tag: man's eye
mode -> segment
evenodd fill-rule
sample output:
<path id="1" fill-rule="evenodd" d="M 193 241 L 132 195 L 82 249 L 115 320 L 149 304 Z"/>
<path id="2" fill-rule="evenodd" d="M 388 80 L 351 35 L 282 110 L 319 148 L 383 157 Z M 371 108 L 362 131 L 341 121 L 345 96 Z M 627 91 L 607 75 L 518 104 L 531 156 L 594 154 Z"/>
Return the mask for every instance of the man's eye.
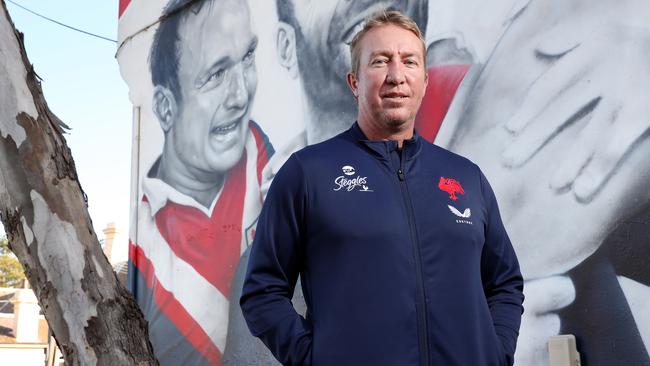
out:
<path id="1" fill-rule="evenodd" d="M 255 56 L 255 50 L 251 50 L 247 52 L 243 59 L 243 62 L 247 65 L 249 65 L 253 63 Z"/>
<path id="2" fill-rule="evenodd" d="M 223 79 L 225 74 L 225 70 L 221 69 L 209 75 L 204 84 L 204 86 L 213 86 L 217 85 L 221 83 Z"/>
<path id="3" fill-rule="evenodd" d="M 387 63 L 387 60 L 385 59 L 377 59 L 372 62 L 373 65 L 379 65 Z"/>
<path id="4" fill-rule="evenodd" d="M 407 65 L 412 66 L 417 66 L 417 62 L 415 60 L 411 59 L 407 59 L 403 62 Z"/>

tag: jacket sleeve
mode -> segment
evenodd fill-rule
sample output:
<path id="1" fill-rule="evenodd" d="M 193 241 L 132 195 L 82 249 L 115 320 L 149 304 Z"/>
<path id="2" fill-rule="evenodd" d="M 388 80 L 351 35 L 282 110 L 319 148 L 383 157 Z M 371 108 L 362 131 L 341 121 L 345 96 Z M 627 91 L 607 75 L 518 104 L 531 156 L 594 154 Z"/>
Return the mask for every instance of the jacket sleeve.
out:
<path id="1" fill-rule="evenodd" d="M 283 365 L 311 365 L 312 325 L 297 313 L 292 304 L 291 300 L 302 263 L 305 231 L 304 224 L 305 206 L 307 202 L 306 178 L 296 156 L 292 155 L 278 172 L 271 185 L 257 225 L 257 229 L 252 246 L 240 302 L 244 317 L 252 334 L 260 339 Z"/>
<path id="2" fill-rule="evenodd" d="M 522 304 L 524 299 L 523 290 L 523 280 L 515 253 L 501 219 L 495 196 L 485 176 L 480 172 L 483 198 L 485 202 L 487 215 L 486 219 L 485 238 L 481 260 L 481 272 L 484 291 L 496 333 L 500 341 L 508 365 L 512 365 L 514 361 L 514 356 L 523 308 Z"/>

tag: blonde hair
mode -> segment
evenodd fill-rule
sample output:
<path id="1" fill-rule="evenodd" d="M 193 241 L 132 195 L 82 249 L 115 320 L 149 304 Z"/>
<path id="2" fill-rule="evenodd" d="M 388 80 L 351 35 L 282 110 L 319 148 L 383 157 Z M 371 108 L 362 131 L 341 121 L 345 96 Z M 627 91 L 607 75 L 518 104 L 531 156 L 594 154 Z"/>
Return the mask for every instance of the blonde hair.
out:
<path id="1" fill-rule="evenodd" d="M 416 22 L 409 17 L 396 10 L 388 10 L 384 9 L 371 14 L 366 20 L 363 29 L 358 32 L 353 38 L 350 44 L 352 74 L 357 75 L 360 65 L 360 55 L 361 51 L 360 42 L 364 35 L 374 28 L 387 25 L 395 25 L 411 32 L 418 37 L 422 44 L 424 65 L 426 65 L 426 49 L 424 37 Z"/>

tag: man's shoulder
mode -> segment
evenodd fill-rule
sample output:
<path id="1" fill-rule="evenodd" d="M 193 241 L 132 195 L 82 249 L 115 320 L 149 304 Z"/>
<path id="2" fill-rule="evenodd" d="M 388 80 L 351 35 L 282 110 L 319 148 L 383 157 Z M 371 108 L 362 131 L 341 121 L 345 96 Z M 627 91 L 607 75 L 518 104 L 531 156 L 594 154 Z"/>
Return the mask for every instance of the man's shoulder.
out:
<path id="1" fill-rule="evenodd" d="M 468 158 L 453 152 L 430 142 L 423 140 L 423 150 L 426 152 L 427 156 L 431 157 L 435 159 L 443 164 L 455 167 L 459 169 L 477 169 L 478 167 L 475 163 Z"/>

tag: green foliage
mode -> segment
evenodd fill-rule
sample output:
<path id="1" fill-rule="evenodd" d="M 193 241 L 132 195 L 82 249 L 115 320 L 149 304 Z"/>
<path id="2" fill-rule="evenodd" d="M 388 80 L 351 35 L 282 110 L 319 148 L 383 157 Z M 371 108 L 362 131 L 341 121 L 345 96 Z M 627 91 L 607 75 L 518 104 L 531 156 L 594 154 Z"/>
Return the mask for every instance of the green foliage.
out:
<path id="1" fill-rule="evenodd" d="M 18 260 L 9 248 L 8 241 L 6 238 L 0 238 L 0 287 L 21 287 L 22 283 L 25 278 L 23 268 Z"/>
<path id="2" fill-rule="evenodd" d="M 0 237 L 0 255 L 4 255 L 8 253 L 11 253 L 11 251 L 9 247 L 9 243 L 6 237 Z"/>

